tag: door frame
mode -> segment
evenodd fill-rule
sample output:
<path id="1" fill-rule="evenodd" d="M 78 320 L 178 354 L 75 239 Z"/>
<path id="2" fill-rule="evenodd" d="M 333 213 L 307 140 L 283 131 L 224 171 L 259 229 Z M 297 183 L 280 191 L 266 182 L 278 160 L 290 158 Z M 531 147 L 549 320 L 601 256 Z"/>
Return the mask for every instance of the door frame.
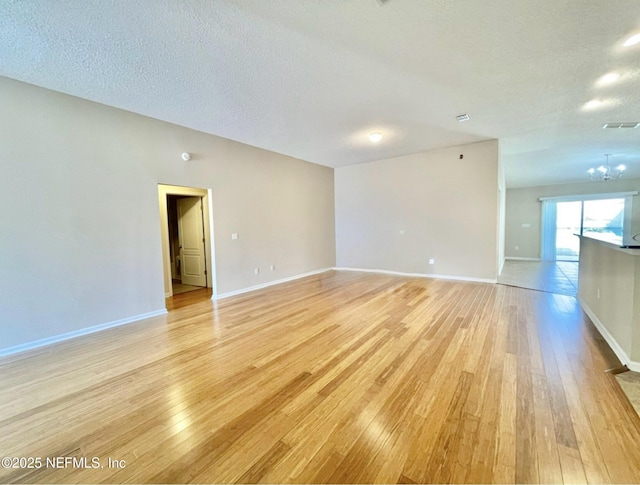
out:
<path id="1" fill-rule="evenodd" d="M 202 198 L 203 206 L 203 216 L 205 239 L 205 254 L 207 275 L 206 279 L 207 283 L 207 287 L 213 289 L 213 299 L 217 294 L 215 270 L 214 237 L 212 213 L 212 198 L 211 189 L 198 188 L 165 184 L 158 184 L 158 197 L 161 232 L 162 252 L 162 259 L 164 279 L 164 286 L 165 298 L 173 296 L 170 256 L 170 246 L 168 224 L 167 195 L 193 196 Z"/>

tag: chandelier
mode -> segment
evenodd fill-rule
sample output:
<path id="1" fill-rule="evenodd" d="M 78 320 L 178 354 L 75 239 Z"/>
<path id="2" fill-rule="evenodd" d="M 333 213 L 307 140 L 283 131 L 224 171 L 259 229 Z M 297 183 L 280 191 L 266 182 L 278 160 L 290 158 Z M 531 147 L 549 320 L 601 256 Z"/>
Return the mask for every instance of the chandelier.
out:
<path id="1" fill-rule="evenodd" d="M 621 164 L 614 168 L 612 168 L 609 162 L 609 158 L 612 154 L 605 154 L 606 160 L 605 164 L 601 165 L 596 168 L 591 168 L 587 171 L 590 174 L 591 180 L 595 180 L 608 181 L 614 179 L 620 178 L 623 174 L 626 169 L 625 165 Z"/>

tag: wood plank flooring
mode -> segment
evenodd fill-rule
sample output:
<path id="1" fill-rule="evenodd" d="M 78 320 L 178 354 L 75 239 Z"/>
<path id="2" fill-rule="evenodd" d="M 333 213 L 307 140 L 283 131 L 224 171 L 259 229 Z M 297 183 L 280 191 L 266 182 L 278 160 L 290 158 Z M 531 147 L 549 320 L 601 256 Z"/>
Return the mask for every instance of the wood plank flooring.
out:
<path id="1" fill-rule="evenodd" d="M 640 420 L 612 376 L 604 371 L 620 364 L 571 297 L 498 285 L 409 278 L 349 272 L 329 272 L 214 303 L 193 293 L 171 306 L 170 314 L 0 360 L 0 455 L 6 457 L 41 457 L 43 465 L 32 469 L 0 468 L 0 482 L 93 483 L 145 482 L 162 483 L 491 483 L 640 483 Z M 46 457 L 85 457 L 88 463 L 70 462 L 47 467 Z"/>

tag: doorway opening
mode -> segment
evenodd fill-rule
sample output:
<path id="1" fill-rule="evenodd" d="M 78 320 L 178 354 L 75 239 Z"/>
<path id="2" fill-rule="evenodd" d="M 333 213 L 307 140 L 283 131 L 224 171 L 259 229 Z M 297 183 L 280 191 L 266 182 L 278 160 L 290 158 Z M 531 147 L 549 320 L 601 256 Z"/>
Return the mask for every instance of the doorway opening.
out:
<path id="1" fill-rule="evenodd" d="M 158 189 L 162 243 L 165 298 L 170 300 L 178 295 L 199 295 L 199 298 L 209 298 L 214 292 L 215 270 L 213 252 L 213 223 L 211 219 L 210 203 L 211 199 L 209 189 L 167 185 L 159 184 Z M 174 302 L 167 300 L 167 308 L 174 307 Z M 195 297 L 189 296 L 190 301 Z"/>
<path id="2" fill-rule="evenodd" d="M 167 199 L 170 262 L 171 268 L 172 290 L 173 295 L 179 294 L 207 287 L 207 260 L 205 250 L 206 237 L 204 233 L 203 206 L 202 197 L 192 196 L 184 196 L 168 194 Z"/>
<path id="3" fill-rule="evenodd" d="M 503 284 L 574 296 L 577 294 L 579 276 L 580 236 L 595 238 L 618 245 L 633 244 L 633 238 L 631 229 L 632 199 L 638 192 L 612 193 L 539 198 L 542 203 L 541 261 L 507 261 L 498 281 Z"/>

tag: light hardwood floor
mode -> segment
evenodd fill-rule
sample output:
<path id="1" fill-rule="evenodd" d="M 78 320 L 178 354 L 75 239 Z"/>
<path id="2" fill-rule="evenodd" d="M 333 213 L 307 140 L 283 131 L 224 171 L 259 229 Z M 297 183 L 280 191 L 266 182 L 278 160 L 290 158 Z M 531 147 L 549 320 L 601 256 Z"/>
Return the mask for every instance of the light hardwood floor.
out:
<path id="1" fill-rule="evenodd" d="M 330 272 L 213 303 L 204 292 L 173 303 L 169 315 L 99 333 L 36 351 L 0 360 L 0 455 L 10 457 L 98 457 L 103 468 L 0 469 L 0 482 L 201 482 L 394 483 L 398 482 L 599 483 L 640 482 L 640 420 L 612 376 L 603 371 L 620 364 L 576 305 L 575 298 L 498 285 L 409 278 L 347 272 Z M 124 469 L 108 468 L 108 458 L 126 461 Z"/>

